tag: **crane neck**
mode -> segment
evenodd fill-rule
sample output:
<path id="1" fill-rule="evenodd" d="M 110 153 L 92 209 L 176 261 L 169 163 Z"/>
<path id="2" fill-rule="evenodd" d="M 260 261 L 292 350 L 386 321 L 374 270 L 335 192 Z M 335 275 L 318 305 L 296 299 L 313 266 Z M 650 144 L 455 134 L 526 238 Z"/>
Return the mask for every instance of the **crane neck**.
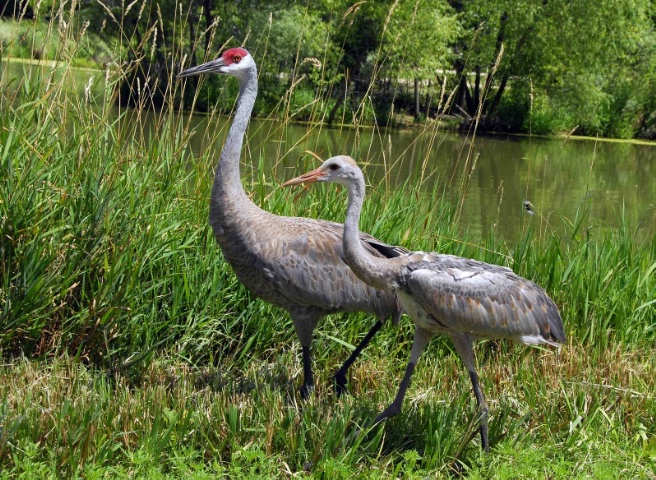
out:
<path id="1" fill-rule="evenodd" d="M 392 290 L 394 285 L 391 266 L 386 260 L 371 255 L 363 246 L 358 226 L 365 195 L 365 182 L 361 173 L 358 178 L 348 183 L 348 206 L 344 225 L 343 242 L 345 261 L 357 276 L 366 283 L 378 289 Z"/>
<path id="2" fill-rule="evenodd" d="M 239 91 L 236 108 L 232 124 L 228 132 L 216 171 L 212 195 L 213 200 L 218 200 L 222 197 L 230 197 L 233 201 L 240 197 L 248 198 L 243 189 L 240 176 L 240 155 L 246 130 L 248 126 L 258 90 L 257 71 L 255 65 L 252 68 L 244 71 L 237 77 L 239 82 Z"/>

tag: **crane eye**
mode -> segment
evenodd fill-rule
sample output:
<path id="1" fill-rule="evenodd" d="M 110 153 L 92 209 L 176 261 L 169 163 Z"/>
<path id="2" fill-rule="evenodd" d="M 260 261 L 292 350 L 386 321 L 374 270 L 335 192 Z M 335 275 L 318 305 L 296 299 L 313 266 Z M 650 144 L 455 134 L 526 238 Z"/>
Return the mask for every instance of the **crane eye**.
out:
<path id="1" fill-rule="evenodd" d="M 335 164 L 331 164 L 329 167 L 330 170 L 335 171 L 339 169 L 340 168 L 339 165 Z"/>
<path id="2" fill-rule="evenodd" d="M 233 57 L 233 60 L 235 63 L 239 63 L 240 62 L 242 58 L 240 54 L 239 56 L 238 54 Z"/>

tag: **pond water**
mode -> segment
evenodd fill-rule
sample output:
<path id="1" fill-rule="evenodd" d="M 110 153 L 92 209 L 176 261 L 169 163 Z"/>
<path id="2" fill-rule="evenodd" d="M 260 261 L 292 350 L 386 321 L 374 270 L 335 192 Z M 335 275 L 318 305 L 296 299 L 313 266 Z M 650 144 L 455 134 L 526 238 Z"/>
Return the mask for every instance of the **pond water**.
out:
<path id="1" fill-rule="evenodd" d="M 640 239 L 652 238 L 656 230 L 656 146 L 591 140 L 529 138 L 510 136 L 465 135 L 443 131 L 432 125 L 410 129 L 379 131 L 370 127 L 336 128 L 254 120 L 250 125 L 242 158 L 242 168 L 244 176 L 262 159 L 280 183 L 320 164 L 305 152 L 309 150 L 324 158 L 339 154 L 350 154 L 362 165 L 369 187 L 395 188 L 406 182 L 416 185 L 423 194 L 444 194 L 457 210 L 460 228 L 476 236 L 493 236 L 510 243 L 516 242 L 529 225 L 540 234 L 553 230 L 564 233 L 566 224 L 583 215 L 585 227 L 612 228 L 618 225 L 623 214 Z M 225 120 L 208 120 L 201 116 L 194 116 L 191 121 L 195 128 L 218 131 L 214 145 L 217 157 L 229 126 Z M 526 211 L 525 201 L 530 201 L 532 214 Z M 194 143 L 193 148 L 198 151 L 206 147 Z"/>
<path id="2" fill-rule="evenodd" d="M 656 230 L 656 145 L 573 139 L 550 139 L 503 136 L 464 135 L 442 131 L 434 124 L 402 130 L 381 130 L 369 127 L 336 128 L 261 120 L 252 120 L 242 156 L 244 177 L 262 160 L 279 183 L 319 164 L 305 151 L 310 150 L 323 158 L 339 154 L 349 154 L 359 162 L 371 187 L 395 188 L 407 182 L 416 186 L 424 195 L 444 193 L 457 211 L 460 229 L 480 237 L 494 236 L 511 244 L 517 241 L 528 226 L 541 234 L 551 231 L 564 232 L 567 223 L 582 215 L 584 226 L 600 229 L 618 226 L 622 214 L 643 241 L 652 238 Z M 190 126 L 198 131 L 191 141 L 196 154 L 207 148 L 214 149 L 217 159 L 229 125 L 229 119 L 185 114 Z M 78 86 L 82 92 L 90 76 L 95 76 L 94 87 L 101 90 L 103 71 L 94 73 L 80 72 Z M 159 114 L 143 113 L 139 117 L 144 135 L 152 135 L 155 128 L 147 128 L 159 118 Z M 5 64 L 2 72 L 5 79 L 24 75 L 26 66 Z M 531 202 L 533 215 L 526 211 L 525 201 Z"/>

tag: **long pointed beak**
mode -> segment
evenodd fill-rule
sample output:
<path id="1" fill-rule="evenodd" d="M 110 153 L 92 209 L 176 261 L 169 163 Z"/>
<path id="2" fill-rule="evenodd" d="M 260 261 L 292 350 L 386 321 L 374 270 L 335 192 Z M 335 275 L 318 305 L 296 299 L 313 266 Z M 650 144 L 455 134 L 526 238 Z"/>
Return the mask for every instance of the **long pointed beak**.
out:
<path id="1" fill-rule="evenodd" d="M 317 181 L 321 178 L 326 175 L 324 171 L 320 168 L 316 169 L 302 175 L 287 181 L 280 186 L 284 187 L 305 183 L 309 184 Z"/>
<path id="2" fill-rule="evenodd" d="M 220 73 L 220 67 L 225 66 L 223 59 L 221 57 L 205 63 L 198 66 L 187 69 L 181 72 L 177 76 L 177 78 L 181 78 L 199 75 L 205 73 Z"/>

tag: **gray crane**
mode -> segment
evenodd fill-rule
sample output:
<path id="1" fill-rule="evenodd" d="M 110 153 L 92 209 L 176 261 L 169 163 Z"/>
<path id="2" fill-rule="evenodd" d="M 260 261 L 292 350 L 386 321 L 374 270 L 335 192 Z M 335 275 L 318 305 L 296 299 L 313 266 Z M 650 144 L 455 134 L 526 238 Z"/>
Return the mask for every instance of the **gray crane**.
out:
<path id="1" fill-rule="evenodd" d="M 357 276 L 373 287 L 396 293 L 405 312 L 413 318 L 415 330 L 409 361 L 398 392 L 392 404 L 375 419 L 375 423 L 399 414 L 413 372 L 423 350 L 432 337 L 438 334 L 448 335 L 469 373 L 481 416 L 480 434 L 484 450 L 489 453 L 488 426 L 488 406 L 481 389 L 475 367 L 473 343 L 476 339 L 508 338 L 527 344 L 546 344 L 557 346 L 566 341 L 562 322 L 557 307 L 542 288 L 530 281 L 516 275 L 508 268 L 456 256 L 433 253 L 413 252 L 389 259 L 371 256 L 362 246 L 358 238 L 358 224 L 365 193 L 365 182 L 362 172 L 353 159 L 347 156 L 337 156 L 327 160 L 317 169 L 285 182 L 284 186 L 302 183 L 331 182 L 344 185 L 348 191 L 348 204 L 343 236 L 345 259 Z"/>
<path id="2" fill-rule="evenodd" d="M 374 289 L 358 278 L 345 263 L 342 238 L 343 226 L 337 223 L 304 218 L 278 216 L 263 210 L 253 203 L 244 191 L 240 177 L 239 161 L 244 137 L 256 98 L 258 86 L 256 65 L 249 52 L 241 48 L 233 48 L 226 51 L 217 59 L 183 71 L 177 77 L 188 77 L 205 73 L 224 74 L 238 78 L 239 90 L 235 114 L 219 159 L 210 200 L 209 222 L 224 256 L 240 281 L 255 295 L 288 311 L 301 344 L 304 378 L 300 393 L 306 399 L 314 385 L 312 372 L 311 345 L 313 333 L 320 319 L 329 314 L 339 312 L 364 312 L 375 314 L 378 320 L 334 376 L 337 393 L 341 394 L 346 389 L 346 372 L 362 350 L 391 315 L 397 323 L 401 313 L 400 305 L 394 293 Z M 359 232 L 357 236 L 362 248 L 372 256 L 393 257 L 408 251 L 382 243 L 369 235 Z"/>

